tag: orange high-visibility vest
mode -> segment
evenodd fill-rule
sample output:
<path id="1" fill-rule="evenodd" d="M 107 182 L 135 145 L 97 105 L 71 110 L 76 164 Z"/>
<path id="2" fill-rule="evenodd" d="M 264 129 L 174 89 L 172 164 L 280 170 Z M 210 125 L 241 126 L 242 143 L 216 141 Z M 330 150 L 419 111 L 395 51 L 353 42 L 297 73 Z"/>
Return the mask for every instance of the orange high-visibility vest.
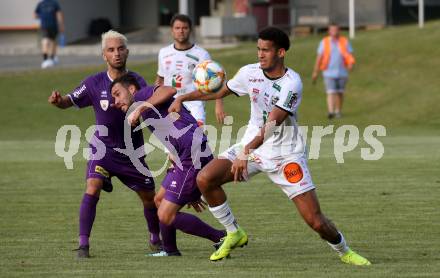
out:
<path id="1" fill-rule="evenodd" d="M 348 65 L 352 65 L 355 64 L 355 59 L 353 55 L 348 51 L 348 41 L 345 37 L 341 36 L 339 36 L 338 40 L 337 44 L 338 42 L 339 49 L 343 58 L 345 68 L 346 66 L 346 69 Z M 331 53 L 331 38 L 332 37 L 328 36 L 323 39 L 323 52 L 322 57 L 320 63 L 320 70 L 326 70 L 329 64 Z"/>

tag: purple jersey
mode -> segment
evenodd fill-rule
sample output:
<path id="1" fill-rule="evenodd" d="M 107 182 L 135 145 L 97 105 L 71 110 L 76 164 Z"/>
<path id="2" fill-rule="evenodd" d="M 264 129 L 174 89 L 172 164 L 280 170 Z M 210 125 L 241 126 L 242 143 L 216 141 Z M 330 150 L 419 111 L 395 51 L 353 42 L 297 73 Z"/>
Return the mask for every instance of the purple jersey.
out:
<path id="1" fill-rule="evenodd" d="M 182 107 L 177 120 L 173 120 L 168 113 L 168 109 L 174 99 L 172 98 L 162 104 L 155 107 L 155 109 L 150 108 L 142 113 L 142 117 L 150 130 L 173 155 L 177 155 L 182 163 L 186 165 L 193 164 L 200 170 L 200 160 L 204 165 L 204 159 L 213 155 L 206 143 L 208 139 L 199 126 L 196 120 L 186 108 Z M 146 101 L 153 95 L 155 87 L 148 86 L 136 92 L 134 96 L 135 101 Z"/>
<path id="2" fill-rule="evenodd" d="M 105 144 L 106 148 L 118 148 L 125 149 L 124 134 L 124 127 L 125 113 L 118 109 L 110 106 L 114 104 L 114 100 L 109 89 L 112 81 L 107 72 L 101 72 L 85 79 L 73 92 L 68 95 L 74 105 L 78 108 L 82 108 L 92 106 L 94 110 L 96 119 L 96 125 L 102 125 L 106 127 L 108 131 L 107 136 L 100 136 L 97 130 L 94 135 Z M 134 148 L 136 149 L 143 145 L 143 140 L 142 131 L 132 132 L 131 136 Z M 147 85 L 144 79 L 139 75 L 133 72 L 129 72 L 128 74 L 135 76 L 141 87 L 146 87 Z"/>

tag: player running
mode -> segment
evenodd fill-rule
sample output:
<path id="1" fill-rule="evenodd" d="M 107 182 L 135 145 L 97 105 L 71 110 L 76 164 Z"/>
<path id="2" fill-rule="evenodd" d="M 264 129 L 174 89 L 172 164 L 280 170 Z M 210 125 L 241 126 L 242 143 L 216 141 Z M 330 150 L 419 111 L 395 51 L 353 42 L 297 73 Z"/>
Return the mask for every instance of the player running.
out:
<path id="1" fill-rule="evenodd" d="M 133 76 L 142 87 L 148 86 L 143 78 L 139 75 L 126 69 L 126 61 L 128 56 L 127 41 L 126 37 L 116 31 L 108 31 L 102 35 L 102 48 L 103 58 L 107 65 L 107 70 L 88 77 L 71 93 L 63 96 L 57 91 L 53 91 L 48 101 L 57 107 L 63 109 L 74 106 L 78 108 L 93 107 L 95 113 L 97 129 L 90 143 L 92 151 L 87 165 L 86 180 L 86 190 L 81 203 L 79 215 L 79 244 L 77 258 L 89 258 L 89 239 L 96 212 L 96 208 L 101 190 L 112 192 L 111 177 L 116 176 L 128 187 L 138 194 L 143 204 L 144 214 L 150 234 L 149 244 L 153 251 L 160 249 L 159 224 L 157 213 L 157 209 L 154 202 L 155 190 L 155 185 L 152 177 L 146 176 L 138 172 L 131 162 L 129 157 L 116 151 L 115 148 L 125 149 L 124 136 L 124 124 L 125 114 L 119 110 L 112 107 L 113 101 L 109 88 L 113 80 L 125 74 Z M 133 132 L 132 136 L 135 150 L 143 145 L 143 139 L 142 132 Z M 147 168 L 142 157 L 141 162 Z M 103 156 L 98 158 L 103 151 Z"/>
<path id="2" fill-rule="evenodd" d="M 356 265 L 370 265 L 369 261 L 351 250 L 346 243 L 342 234 L 326 216 L 321 212 L 319 203 L 307 164 L 305 144 L 297 126 L 297 110 L 302 98 L 302 83 L 299 75 L 291 69 L 284 66 L 284 58 L 290 46 L 289 38 L 282 30 L 272 27 L 260 31 L 258 38 L 257 49 L 259 63 L 246 65 L 216 94 L 204 94 L 197 91 L 178 97 L 169 109 L 173 112 L 181 111 L 182 102 L 189 100 L 209 100 L 224 97 L 233 93 L 238 96 L 249 95 L 251 103 L 251 114 L 247 129 L 241 142 L 232 146 L 202 169 L 198 175 L 197 180 L 198 186 L 209 205 L 209 209 L 217 220 L 226 227 L 227 234 L 220 248 L 211 255 L 210 260 L 215 261 L 220 260 L 228 256 L 232 249 L 246 245 L 248 241 L 247 233 L 238 225 L 226 200 L 226 195 L 221 186 L 227 182 L 236 181 L 246 181 L 254 175 L 263 171 L 293 202 L 306 223 L 324 239 L 340 255 L 343 262 Z"/>
<path id="3" fill-rule="evenodd" d="M 213 159 L 211 151 L 207 143 L 207 138 L 202 129 L 198 127 L 197 122 L 187 109 L 182 109 L 177 119 L 168 113 L 168 109 L 176 92 L 175 88 L 165 86 L 140 88 L 137 80 L 133 76 L 125 75 L 114 80 L 111 86 L 111 93 L 115 100 L 115 106 L 126 113 L 133 102 L 143 102 L 128 116 L 128 120 L 131 125 L 136 125 L 140 116 L 153 134 L 159 139 L 175 158 L 173 168 L 169 170 L 163 181 L 162 185 L 155 198 L 158 209 L 158 213 L 163 244 L 163 251 L 151 254 L 151 256 L 180 256 L 181 254 L 177 247 L 176 240 L 176 228 L 186 233 L 208 239 L 214 242 L 214 247 L 220 246 L 220 241 L 225 235 L 225 231 L 217 230 L 205 223 L 194 215 L 179 211 L 186 203 L 199 212 L 205 209 L 204 204 L 200 199 L 201 194 L 196 184 L 196 178 L 200 169 Z"/>
<path id="4" fill-rule="evenodd" d="M 205 60 L 211 60 L 209 53 L 203 48 L 195 44 L 191 43 L 190 38 L 192 27 L 191 19 L 187 15 L 177 14 L 171 20 L 171 32 L 174 42 L 160 50 L 158 57 L 158 67 L 157 76 L 155 84 L 160 85 L 173 86 L 177 91 L 176 97 L 194 91 L 195 87 L 192 83 L 192 72 L 196 65 Z M 196 101 L 185 102 L 185 106 L 197 121 L 199 125 L 204 125 L 206 121 L 205 105 L 204 101 Z M 220 99 L 216 101 L 216 118 L 219 123 L 223 123 L 225 116 L 223 108 L 223 101 Z"/>

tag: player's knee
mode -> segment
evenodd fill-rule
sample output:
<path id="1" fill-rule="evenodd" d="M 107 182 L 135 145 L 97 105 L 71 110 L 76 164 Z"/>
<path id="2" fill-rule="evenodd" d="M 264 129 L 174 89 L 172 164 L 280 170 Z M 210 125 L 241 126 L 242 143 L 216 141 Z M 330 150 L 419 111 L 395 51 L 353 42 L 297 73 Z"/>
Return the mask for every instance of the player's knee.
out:
<path id="1" fill-rule="evenodd" d="M 161 203 L 162 199 L 159 195 L 155 195 L 154 199 L 154 203 L 157 208 L 159 208 Z"/>
<path id="2" fill-rule="evenodd" d="M 197 176 L 197 185 L 199 188 L 201 192 L 207 191 L 206 190 L 210 187 L 208 186 L 212 183 L 211 180 L 210 176 L 205 172 L 207 171 L 201 171 Z"/>
<path id="3" fill-rule="evenodd" d="M 326 222 L 325 218 L 320 216 L 321 215 L 316 215 L 311 217 L 307 220 L 306 220 L 308 225 L 315 231 L 319 233 L 323 232 L 324 231 L 326 226 Z"/>
<path id="4" fill-rule="evenodd" d="M 170 213 L 160 210 L 158 212 L 158 216 L 159 220 L 162 224 L 169 225 L 171 225 L 173 223 L 175 216 L 175 214 Z"/>

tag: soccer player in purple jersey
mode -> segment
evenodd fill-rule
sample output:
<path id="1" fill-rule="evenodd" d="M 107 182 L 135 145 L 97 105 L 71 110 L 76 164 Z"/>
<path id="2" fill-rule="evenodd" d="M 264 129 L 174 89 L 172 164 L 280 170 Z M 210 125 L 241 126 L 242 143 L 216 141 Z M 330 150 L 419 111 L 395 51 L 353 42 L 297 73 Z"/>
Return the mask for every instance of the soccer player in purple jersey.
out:
<path id="1" fill-rule="evenodd" d="M 90 141 L 91 153 L 87 164 L 86 183 L 86 190 L 81 203 L 79 215 L 79 244 L 77 258 L 89 258 L 89 239 L 96 212 L 96 208 L 102 188 L 109 193 L 112 189 L 111 177 L 116 176 L 127 186 L 138 194 L 143 204 L 144 214 L 150 234 L 149 244 L 152 250 L 156 251 L 161 248 L 159 224 L 156 205 L 154 201 L 155 193 L 155 187 L 153 178 L 142 174 L 134 167 L 129 157 L 115 150 L 116 148 L 125 149 L 124 134 L 124 125 L 125 113 L 113 107 L 113 100 L 109 88 L 113 80 L 125 74 L 134 77 L 142 87 L 148 86 L 143 78 L 139 75 L 126 69 L 126 61 L 129 53 L 126 36 L 111 30 L 102 35 L 102 48 L 103 58 L 107 65 L 107 70 L 88 77 L 71 93 L 63 96 L 57 91 L 53 91 L 48 102 L 59 108 L 64 109 L 74 106 L 78 108 L 93 107 L 95 113 L 97 130 Z M 133 145 L 136 149 L 143 146 L 143 137 L 141 132 L 132 132 Z M 104 157 L 99 157 L 103 150 L 105 151 Z M 147 167 L 142 157 L 142 163 L 146 169 Z"/>
<path id="2" fill-rule="evenodd" d="M 132 76 L 126 75 L 114 80 L 111 86 L 111 92 L 115 100 L 115 106 L 125 112 L 129 111 L 129 107 L 135 102 L 142 102 L 128 117 L 130 125 L 136 125 L 140 116 L 144 119 L 144 122 L 150 130 L 167 148 L 175 158 L 174 163 L 174 168 L 169 169 L 155 198 L 158 209 L 158 213 L 163 244 L 163 251 L 148 255 L 153 256 L 180 256 L 176 241 L 176 228 L 186 233 L 208 239 L 214 242 L 214 247 L 218 247 L 222 239 L 225 235 L 225 231 L 215 229 L 204 222 L 194 215 L 179 211 L 185 205 L 191 206 L 200 213 L 204 208 L 204 202 L 200 200 L 201 194 L 196 184 L 196 177 L 201 168 L 214 158 L 207 143 L 207 137 L 199 127 L 196 120 L 187 109 L 182 109 L 179 115 L 169 115 L 168 109 L 176 92 L 175 88 L 165 86 L 140 88 L 137 80 Z"/>

